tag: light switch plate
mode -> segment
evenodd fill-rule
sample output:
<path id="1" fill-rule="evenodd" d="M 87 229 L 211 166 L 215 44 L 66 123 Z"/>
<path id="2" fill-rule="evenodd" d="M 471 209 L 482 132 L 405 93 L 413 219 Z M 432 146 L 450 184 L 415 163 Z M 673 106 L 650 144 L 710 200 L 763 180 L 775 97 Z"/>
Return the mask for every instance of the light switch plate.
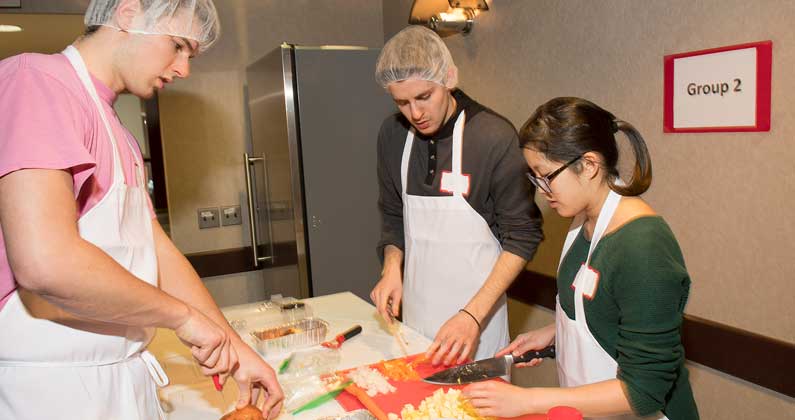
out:
<path id="1" fill-rule="evenodd" d="M 198 224 L 200 229 L 214 228 L 220 226 L 220 215 L 219 210 L 216 206 L 216 208 L 203 208 L 197 210 L 198 220 Z"/>
<path id="2" fill-rule="evenodd" d="M 241 225 L 241 205 L 235 205 L 233 206 L 227 206 L 221 207 L 221 226 Z"/>

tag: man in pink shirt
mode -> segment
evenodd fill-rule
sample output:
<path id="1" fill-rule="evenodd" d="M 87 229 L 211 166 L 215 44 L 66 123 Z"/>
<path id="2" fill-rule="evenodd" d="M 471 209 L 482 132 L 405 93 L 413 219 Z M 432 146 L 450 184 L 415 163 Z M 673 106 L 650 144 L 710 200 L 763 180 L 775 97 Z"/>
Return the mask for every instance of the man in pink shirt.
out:
<path id="1" fill-rule="evenodd" d="M 260 394 L 265 395 L 259 408 L 270 418 L 281 410 L 282 393 L 272 369 L 230 327 L 193 269 L 157 223 L 145 192 L 142 159 L 132 135 L 124 128 L 111 107 L 117 95 L 124 90 L 146 99 L 175 79 L 189 77 L 190 59 L 210 46 L 219 36 L 218 16 L 211 0 L 92 0 L 86 14 L 87 33 L 59 55 L 22 54 L 0 61 L 0 300 L 0 377 L 11 379 L 0 382 L 0 418 L 119 419 L 163 418 L 154 386 L 168 383 L 158 363 L 146 350 L 156 327 L 171 328 L 188 347 L 206 376 L 234 377 L 241 391 L 238 406 L 257 403 Z"/>

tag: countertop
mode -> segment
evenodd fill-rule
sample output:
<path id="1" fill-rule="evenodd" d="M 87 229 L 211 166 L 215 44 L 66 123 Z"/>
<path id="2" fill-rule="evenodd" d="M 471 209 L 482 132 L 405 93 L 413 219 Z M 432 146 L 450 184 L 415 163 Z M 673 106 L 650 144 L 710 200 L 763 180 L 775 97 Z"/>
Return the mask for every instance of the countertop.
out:
<path id="1" fill-rule="evenodd" d="M 211 379 L 200 374 L 187 347 L 182 344 L 171 330 L 159 329 L 148 350 L 156 357 L 169 377 L 171 384 L 159 390 L 162 405 L 168 420 L 218 420 L 223 414 L 232 410 L 237 399 L 238 391 L 233 381 L 228 381 L 222 393 L 215 390 Z M 301 300 L 311 308 L 314 317 L 327 321 L 329 325 L 327 340 L 356 324 L 362 325 L 362 333 L 344 343 L 340 350 L 340 360 L 337 371 L 403 356 L 399 346 L 376 311 L 374 306 L 349 292 Z M 318 408 L 301 413 L 295 417 L 284 411 L 278 419 L 315 419 L 322 416 L 331 416 L 344 413 L 343 408 L 334 400 Z M 402 330 L 408 343 L 409 354 L 424 352 L 431 340 L 403 325 Z M 262 302 L 222 308 L 228 319 L 246 319 Z M 275 368 L 288 354 L 274 354 L 263 358 Z"/>

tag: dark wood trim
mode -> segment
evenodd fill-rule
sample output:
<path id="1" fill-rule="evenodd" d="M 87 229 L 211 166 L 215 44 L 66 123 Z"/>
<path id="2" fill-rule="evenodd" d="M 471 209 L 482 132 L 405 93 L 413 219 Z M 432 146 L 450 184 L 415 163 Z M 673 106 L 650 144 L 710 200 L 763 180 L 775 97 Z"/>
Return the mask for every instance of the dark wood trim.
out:
<path id="1" fill-rule="evenodd" d="M 691 315 L 685 315 L 682 327 L 682 338 L 687 359 L 791 397 L 795 397 L 795 344 L 786 342 Z M 524 271 L 508 290 L 508 296 L 527 304 L 536 304 L 554 310 L 557 291 L 555 278 L 531 271 Z"/>
<path id="2" fill-rule="evenodd" d="M 253 262 L 252 247 L 247 247 L 190 254 L 185 255 L 200 277 L 207 277 L 231 274 L 296 264 L 297 260 L 296 244 L 292 243 L 274 243 L 274 258 L 270 261 L 262 263 L 260 267 L 255 267 Z M 270 250 L 266 247 L 260 246 L 259 255 L 267 255 Z"/>
<path id="3" fill-rule="evenodd" d="M 507 291 L 508 296 L 524 303 L 540 305 L 555 311 L 557 290 L 555 278 L 535 272 L 525 270 L 520 274 Z"/>
<path id="4" fill-rule="evenodd" d="M 691 315 L 685 315 L 682 327 L 682 337 L 687 359 L 791 397 L 795 396 L 795 344 L 782 341 Z M 254 270 L 250 247 L 187 255 L 189 260 L 201 277 L 223 275 Z M 556 283 L 553 277 L 530 271 L 524 271 L 508 290 L 508 296 L 521 302 L 555 309 Z M 266 268 L 297 264 L 296 248 L 294 243 L 281 243 L 274 246 L 275 259 L 260 268 Z"/>
<path id="5" fill-rule="evenodd" d="M 146 133 L 148 144 L 149 156 L 149 160 L 151 168 L 151 178 L 154 184 L 154 190 L 153 205 L 155 209 L 167 209 L 168 205 L 166 190 L 163 150 L 159 118 L 159 107 L 157 93 L 151 98 L 144 101 L 144 110 L 146 117 Z"/>
<path id="6" fill-rule="evenodd" d="M 685 346 L 686 357 L 690 360 L 789 396 L 795 398 L 795 344 L 786 342 L 691 315 L 685 315 L 682 328 L 682 339 Z"/>

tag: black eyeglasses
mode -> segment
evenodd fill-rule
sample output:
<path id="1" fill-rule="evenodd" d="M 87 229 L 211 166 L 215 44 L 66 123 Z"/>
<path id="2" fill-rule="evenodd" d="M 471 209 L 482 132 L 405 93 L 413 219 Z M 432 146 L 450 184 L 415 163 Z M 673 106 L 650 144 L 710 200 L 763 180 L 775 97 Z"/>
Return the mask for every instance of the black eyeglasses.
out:
<path id="1" fill-rule="evenodd" d="M 531 169 L 531 172 L 526 174 L 528 178 L 534 186 L 540 189 L 548 194 L 552 194 L 551 187 L 551 181 L 567 168 L 578 160 L 582 158 L 583 155 L 580 155 L 564 164 L 556 170 L 546 175 L 541 177 L 537 177 L 533 175 Z"/>

